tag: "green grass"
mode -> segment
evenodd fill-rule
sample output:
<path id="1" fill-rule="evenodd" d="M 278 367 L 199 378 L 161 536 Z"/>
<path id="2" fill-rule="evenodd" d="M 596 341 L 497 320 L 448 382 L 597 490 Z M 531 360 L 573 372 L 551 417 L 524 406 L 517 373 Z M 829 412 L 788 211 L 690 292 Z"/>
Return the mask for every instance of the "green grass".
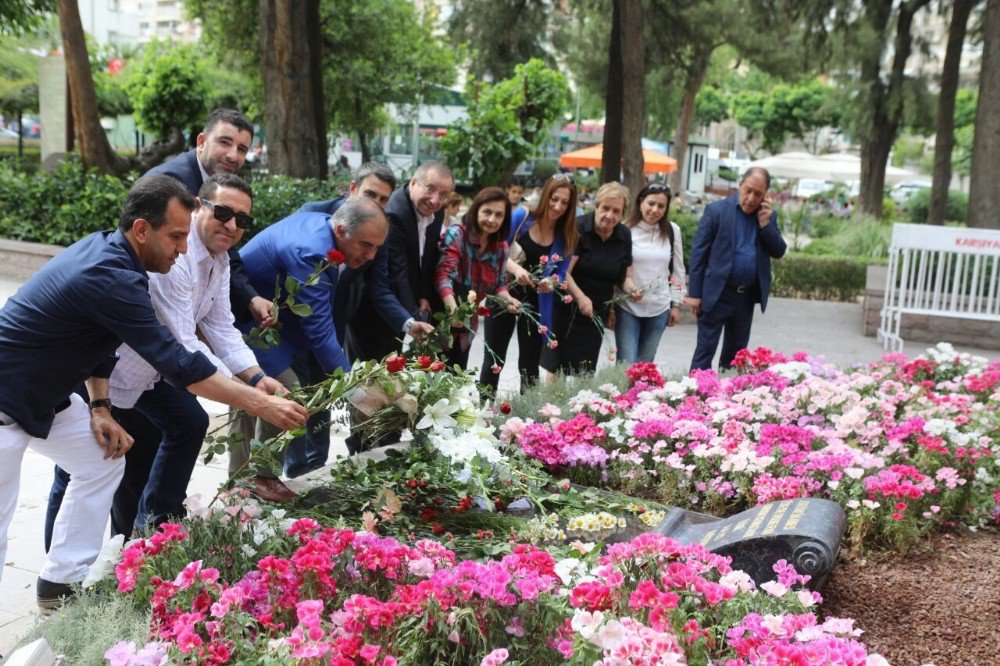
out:
<path id="1" fill-rule="evenodd" d="M 133 595 L 124 595 L 106 587 L 103 591 L 92 590 L 85 591 L 73 602 L 40 624 L 22 640 L 22 645 L 44 637 L 55 654 L 65 655 L 65 663 L 77 666 L 102 665 L 107 663 L 103 656 L 107 649 L 122 640 L 133 641 L 140 647 L 147 643 L 151 616 L 148 609 L 139 610 L 135 607 Z"/>

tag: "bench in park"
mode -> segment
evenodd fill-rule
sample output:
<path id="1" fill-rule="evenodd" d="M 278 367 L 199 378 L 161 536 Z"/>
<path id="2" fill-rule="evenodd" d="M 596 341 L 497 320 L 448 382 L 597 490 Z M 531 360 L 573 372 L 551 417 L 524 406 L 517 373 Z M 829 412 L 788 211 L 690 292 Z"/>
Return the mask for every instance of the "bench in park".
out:
<path id="1" fill-rule="evenodd" d="M 1000 324 L 1000 231 L 907 224 L 895 224 L 893 229 L 884 297 L 877 337 L 887 350 L 902 351 L 901 327 L 903 315 L 921 315 L 982 322 L 986 324 Z"/>

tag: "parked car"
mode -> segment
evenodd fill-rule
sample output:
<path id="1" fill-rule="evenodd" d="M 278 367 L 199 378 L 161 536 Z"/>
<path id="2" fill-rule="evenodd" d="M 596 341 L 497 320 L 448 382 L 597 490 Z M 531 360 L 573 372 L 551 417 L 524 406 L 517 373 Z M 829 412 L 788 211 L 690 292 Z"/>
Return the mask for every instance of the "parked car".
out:
<path id="1" fill-rule="evenodd" d="M 929 189 L 930 185 L 928 183 L 916 181 L 906 181 L 898 184 L 891 188 L 889 195 L 892 200 L 898 205 L 903 205 L 915 194 L 924 189 Z"/>

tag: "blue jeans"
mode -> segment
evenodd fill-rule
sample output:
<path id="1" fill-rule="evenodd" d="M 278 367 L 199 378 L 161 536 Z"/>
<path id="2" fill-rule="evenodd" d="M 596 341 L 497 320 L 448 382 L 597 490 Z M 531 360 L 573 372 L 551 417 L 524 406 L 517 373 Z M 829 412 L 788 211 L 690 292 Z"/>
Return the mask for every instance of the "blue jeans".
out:
<path id="1" fill-rule="evenodd" d="M 651 317 L 640 317 L 620 308 L 616 308 L 615 333 L 617 352 L 617 362 L 630 365 L 637 362 L 653 362 L 660 340 L 669 320 L 670 314 L 669 309 L 659 315 Z"/>

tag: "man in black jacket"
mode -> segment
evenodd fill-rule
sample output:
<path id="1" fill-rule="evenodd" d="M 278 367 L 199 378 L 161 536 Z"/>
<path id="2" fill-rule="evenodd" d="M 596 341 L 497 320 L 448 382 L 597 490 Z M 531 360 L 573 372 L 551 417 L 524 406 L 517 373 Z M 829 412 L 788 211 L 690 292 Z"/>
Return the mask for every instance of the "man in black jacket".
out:
<path id="1" fill-rule="evenodd" d="M 454 179 L 450 170 L 443 163 L 429 162 L 419 166 L 408 184 L 392 193 L 386 210 L 390 225 L 388 241 L 390 286 L 400 302 L 414 320 L 427 322 L 432 311 L 442 309 L 442 304 L 434 287 L 434 276 L 440 253 L 439 243 L 446 199 L 454 187 Z M 402 335 L 400 329 L 393 329 L 379 313 L 368 290 L 362 298 L 355 315 L 348 324 L 348 334 L 361 360 L 378 359 L 402 350 Z"/>
<path id="2" fill-rule="evenodd" d="M 196 196 L 205 180 L 216 173 L 237 173 L 242 167 L 253 142 L 253 126 L 243 114 L 231 109 L 216 109 L 210 115 L 196 141 L 196 147 L 148 171 L 147 174 L 167 174 L 182 182 L 189 192 Z M 246 319 L 248 313 L 260 323 L 273 323 L 270 300 L 258 295 L 248 281 L 236 248 L 231 248 L 229 252 L 231 266 L 230 289 L 233 312 L 237 320 Z"/>

